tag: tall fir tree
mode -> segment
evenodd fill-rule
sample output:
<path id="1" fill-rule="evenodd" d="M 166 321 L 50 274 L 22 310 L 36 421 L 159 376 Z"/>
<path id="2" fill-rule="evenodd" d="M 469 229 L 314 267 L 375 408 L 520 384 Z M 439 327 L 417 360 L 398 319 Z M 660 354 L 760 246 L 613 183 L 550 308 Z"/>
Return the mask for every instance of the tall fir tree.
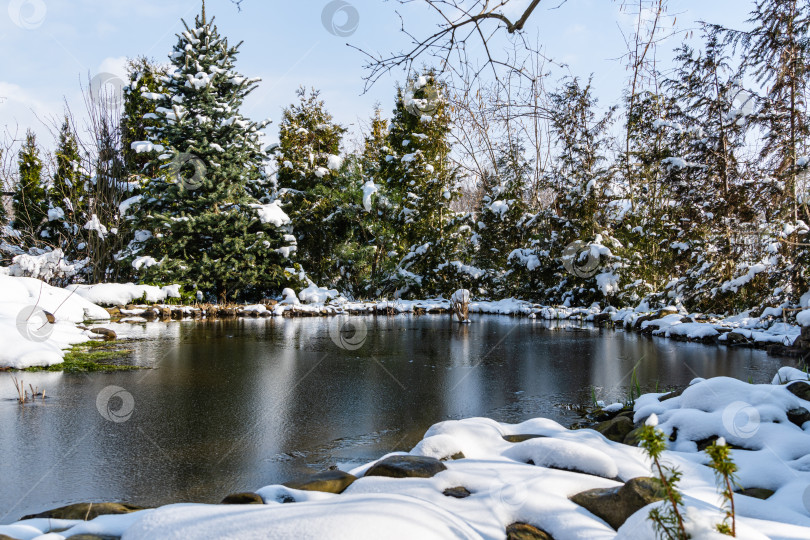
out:
<path id="1" fill-rule="evenodd" d="M 78 144 L 76 137 L 68 117 L 65 117 L 59 132 L 55 154 L 55 171 L 47 190 L 48 208 L 48 218 L 41 233 L 42 237 L 55 248 L 60 248 L 69 260 L 79 258 L 81 254 L 79 248 L 85 240 L 82 227 L 87 220 L 86 212 L 88 203 L 87 179 L 82 168 Z"/>
<path id="2" fill-rule="evenodd" d="M 338 275 L 339 261 L 334 257 L 337 246 L 351 233 L 352 224 L 340 202 L 341 194 L 350 188 L 346 181 L 340 149 L 341 139 L 345 129 L 334 122 L 317 90 L 307 91 L 302 87 L 297 90 L 298 102 L 285 108 L 280 126 L 280 143 L 275 155 L 278 165 L 277 181 L 280 199 L 288 212 L 297 242 L 296 259 L 317 284 L 334 285 Z"/>
<path id="3" fill-rule="evenodd" d="M 364 281 L 363 290 L 369 295 L 379 297 L 383 292 L 383 281 L 394 271 L 395 261 L 390 255 L 393 251 L 395 231 L 392 225 L 391 215 L 392 203 L 385 194 L 385 184 L 382 180 L 382 166 L 384 159 L 389 153 L 388 140 L 389 136 L 388 121 L 382 117 L 382 110 L 377 106 L 369 123 L 369 130 L 365 137 L 361 163 L 363 179 L 363 208 L 365 212 L 361 220 L 367 235 L 368 243 L 372 250 L 369 272 Z"/>
<path id="4" fill-rule="evenodd" d="M 121 257 L 139 271 L 144 281 L 178 282 L 188 289 L 198 289 L 222 301 L 240 298 L 254 298 L 278 291 L 292 279 L 285 267 L 291 266 L 288 256 L 295 248 L 295 241 L 286 228 L 290 220 L 275 202 L 263 205 L 251 194 L 266 183 L 265 155 L 261 146 L 260 132 L 270 121 L 252 122 L 238 112 L 244 100 L 256 87 L 259 80 L 241 75 L 234 69 L 239 46 L 230 46 L 204 12 L 178 36 L 171 59 L 170 71 L 163 81 L 165 90 L 156 102 L 157 125 L 145 142 L 162 145 L 162 152 L 151 166 L 161 173 L 145 181 L 132 225 L 135 237 Z"/>
<path id="5" fill-rule="evenodd" d="M 757 0 L 747 22 L 754 27 L 749 31 L 736 31 L 715 27 L 716 31 L 725 32 L 727 41 L 742 46 L 744 60 L 743 69 L 765 88 L 765 96 L 761 99 L 757 117 L 765 131 L 760 154 L 767 174 L 772 175 L 784 184 L 767 217 L 782 217 L 798 219 L 800 201 L 797 195 L 797 178 L 802 171 L 798 161 L 807 153 L 807 142 L 810 135 L 810 121 L 806 96 L 810 74 L 810 4 L 804 0 Z"/>
<path id="6" fill-rule="evenodd" d="M 532 215 L 528 213 L 527 194 L 527 177 L 530 165 L 523 156 L 523 147 L 516 144 L 502 148 L 496 162 L 496 171 L 484 178 L 484 193 L 475 228 L 475 234 L 472 239 L 476 247 L 475 266 L 486 272 L 486 277 L 482 281 L 485 293 L 491 297 L 513 296 L 516 292 L 508 279 L 512 271 L 509 267 L 509 260 L 513 253 L 526 245 L 532 230 Z"/>
<path id="7" fill-rule="evenodd" d="M 453 198 L 458 196 L 457 173 L 449 159 L 450 147 L 448 136 L 450 129 L 450 118 L 444 85 L 430 72 L 409 80 L 405 88 L 398 88 L 396 106 L 389 130 L 387 155 L 383 156 L 380 172 L 385 189 L 385 195 L 392 204 L 388 211 L 392 227 L 396 232 L 391 253 L 399 261 L 394 272 L 388 279 L 389 289 L 397 295 L 416 295 L 446 293 L 469 284 L 481 276 L 465 274 L 466 266 L 458 258 L 464 230 L 469 231 L 468 216 L 459 216 L 449 207 Z"/>
<path id="8" fill-rule="evenodd" d="M 153 147 L 133 147 L 133 143 L 150 140 L 160 124 L 156 113 L 157 101 L 164 91 L 163 82 L 166 75 L 160 67 L 145 57 L 128 61 L 127 68 L 129 83 L 123 88 L 123 111 L 121 121 L 121 134 L 124 163 L 129 175 L 149 177 L 155 175 L 157 171 L 148 169 L 148 165 L 156 163 L 155 159 L 157 150 Z"/>
<path id="9" fill-rule="evenodd" d="M 573 273 L 568 270 L 565 257 L 571 257 L 569 250 L 581 243 L 583 247 L 574 254 L 579 257 L 590 253 L 606 271 L 616 264 L 611 249 L 615 246 L 610 220 L 610 188 L 615 183 L 613 168 L 607 158 L 609 143 L 609 130 L 614 112 L 613 108 L 598 116 L 596 109 L 597 102 L 590 81 L 584 84 L 579 79 L 573 78 L 565 81 L 558 90 L 550 94 L 552 112 L 550 129 L 558 144 L 556 159 L 544 179 L 547 189 L 555 196 L 552 205 L 540 211 L 531 222 L 538 230 L 528 247 L 515 252 L 510 258 L 523 294 L 537 296 L 539 290 L 543 300 L 556 303 L 588 303 L 616 293 L 616 277 L 608 271 L 600 281 L 590 267 Z M 578 258 L 572 264 L 579 265 Z"/>
<path id="10" fill-rule="evenodd" d="M 712 28 L 725 36 L 725 41 L 741 49 L 743 74 L 755 80 L 762 88 L 753 118 L 762 131 L 758 168 L 762 178 L 757 181 L 758 196 L 755 201 L 760 212 L 755 219 L 767 225 L 760 233 L 758 260 L 738 261 L 737 274 L 747 273 L 752 265 L 764 261 L 767 271 L 759 272 L 741 292 L 733 287 L 738 304 L 748 305 L 757 300 L 774 305 L 788 301 L 797 303 L 810 284 L 810 251 L 806 239 L 806 222 L 810 220 L 810 183 L 808 179 L 810 120 L 806 95 L 810 78 L 810 5 L 804 0 L 756 0 L 748 21 L 753 29 L 746 31 L 731 30 L 716 25 Z"/>
<path id="11" fill-rule="evenodd" d="M 39 234 L 42 226 L 47 218 L 48 210 L 46 192 L 42 176 L 43 166 L 36 140 L 35 134 L 29 130 L 18 156 L 18 176 L 17 183 L 13 198 L 14 228 L 23 235 L 23 242 L 30 247 L 36 246 L 39 242 Z"/>

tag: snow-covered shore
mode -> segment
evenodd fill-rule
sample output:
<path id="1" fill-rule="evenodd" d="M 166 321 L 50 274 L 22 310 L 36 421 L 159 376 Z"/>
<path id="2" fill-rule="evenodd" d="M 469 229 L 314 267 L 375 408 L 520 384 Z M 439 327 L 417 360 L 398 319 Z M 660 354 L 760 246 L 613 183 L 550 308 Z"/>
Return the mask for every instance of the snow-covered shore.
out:
<path id="1" fill-rule="evenodd" d="M 110 320 L 110 315 L 106 310 L 67 290 L 50 286 L 36 279 L 0 275 L 0 367 L 19 369 L 35 366 L 46 366 L 62 363 L 64 355 L 64 350 L 74 344 L 88 341 L 92 334 L 76 326 L 86 320 Z"/>
<path id="2" fill-rule="evenodd" d="M 591 429 L 571 430 L 542 417 L 511 426 L 481 417 L 435 424 L 409 453 L 394 453 L 345 473 L 339 488 L 298 484 L 265 486 L 254 493 L 257 504 L 217 505 L 183 503 L 121 515 L 103 515 L 89 521 L 37 518 L 0 527 L 0 533 L 21 539 L 59 540 L 82 533 L 129 539 L 235 538 L 440 538 L 503 539 L 508 527 L 523 523 L 557 540 L 582 539 L 650 539 L 655 537 L 647 514 L 658 502 L 628 503 L 615 488 L 638 485 L 637 479 L 651 476 L 649 460 L 641 449 L 612 441 Z M 631 417 L 637 427 L 654 412 L 670 441 L 663 460 L 683 472 L 680 488 L 684 496 L 688 531 L 694 539 L 726 538 L 713 529 L 723 518 L 722 504 L 706 454 L 697 450 L 701 441 L 723 436 L 733 448 L 732 457 L 739 467 L 739 491 L 735 499 L 738 539 L 810 539 L 810 386 L 805 373 L 783 367 L 770 384 L 755 385 L 727 378 L 697 379 L 680 394 L 646 394 L 637 400 Z"/>
<path id="3" fill-rule="evenodd" d="M 122 323 L 145 324 L 151 321 L 190 318 L 198 319 L 236 316 L 267 317 L 323 316 L 380 314 L 397 315 L 451 312 L 451 302 L 444 299 L 408 300 L 350 301 L 340 296 L 337 291 L 312 286 L 297 293 L 287 288 L 280 300 L 261 304 L 225 307 L 206 305 L 182 306 L 160 303 L 180 296 L 177 284 L 162 287 L 128 284 L 71 285 L 64 289 L 52 287 L 36 279 L 0 275 L 0 339 L 10 345 L 0 350 L 0 367 L 19 369 L 34 366 L 46 366 L 61 363 L 66 347 L 98 336 L 76 326 L 86 320 L 110 320 L 110 313 L 100 306 L 118 307 Z M 469 305 L 469 313 L 516 316 L 539 320 L 571 320 L 618 326 L 668 338 L 739 345 L 792 347 L 810 345 L 810 331 L 803 340 L 801 324 L 810 329 L 810 309 L 799 312 L 795 317 L 797 324 L 784 323 L 782 308 L 769 308 L 756 316 L 747 312 L 728 318 L 690 314 L 678 306 L 651 311 L 647 305 L 622 309 L 594 305 L 589 307 L 543 306 L 526 301 L 510 298 L 497 301 L 472 301 Z M 54 324 L 43 321 L 47 314 L 53 314 Z"/>

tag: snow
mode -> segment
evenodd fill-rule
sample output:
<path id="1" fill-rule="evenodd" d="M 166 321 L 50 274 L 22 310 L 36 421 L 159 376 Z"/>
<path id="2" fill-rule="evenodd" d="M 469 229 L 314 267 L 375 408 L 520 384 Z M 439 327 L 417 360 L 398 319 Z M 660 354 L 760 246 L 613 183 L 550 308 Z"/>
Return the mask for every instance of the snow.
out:
<path id="1" fill-rule="evenodd" d="M 90 231 L 95 231 L 101 239 L 104 239 L 108 232 L 107 228 L 101 223 L 97 215 L 95 213 L 91 215 L 90 220 L 84 225 L 84 229 Z"/>
<path id="2" fill-rule="evenodd" d="M 799 325 L 804 326 L 810 326 L 810 309 L 799 312 L 796 316 L 796 320 Z"/>
<path id="3" fill-rule="evenodd" d="M 377 186 L 374 184 L 373 180 L 368 180 L 362 185 L 363 193 L 363 206 L 366 212 L 370 212 L 372 208 L 372 196 L 379 191 Z"/>
<path id="4" fill-rule="evenodd" d="M 126 214 L 131 207 L 136 203 L 140 201 L 142 197 L 139 195 L 137 196 L 131 197 L 121 202 L 119 206 L 119 210 L 122 216 Z"/>
<path id="5" fill-rule="evenodd" d="M 588 489 L 617 487 L 629 479 L 651 475 L 651 463 L 642 449 L 612 442 L 591 429 L 570 430 L 553 421 L 537 417 L 519 424 L 500 423 L 483 417 L 435 423 L 408 454 L 443 459 L 460 452 L 466 457 L 443 462 L 447 469 L 430 478 L 395 478 L 363 476 L 376 461 L 349 470 L 359 478 L 340 495 L 296 490 L 275 484 L 256 489 L 265 505 L 174 504 L 125 515 L 100 517 L 88 522 L 38 519 L 0 526 L 0 533 L 28 539 L 55 529 L 62 538 L 84 533 L 133 539 L 238 538 L 380 538 L 425 538 L 503 539 L 506 527 L 515 522 L 530 523 L 558 539 L 645 540 L 656 537 L 647 514 L 662 501 L 638 510 L 617 532 L 569 498 Z M 810 510 L 803 499 L 810 477 L 805 458 L 810 444 L 810 434 L 785 419 L 787 409 L 808 405 L 779 384 L 754 385 L 723 377 L 695 381 L 678 397 L 660 401 L 661 394 L 644 394 L 635 403 L 635 421 L 656 427 L 668 435 L 678 432 L 662 455 L 662 461 L 683 473 L 679 488 L 683 495 L 687 531 L 696 539 L 722 539 L 714 527 L 723 519 L 722 502 L 705 453 L 697 452 L 695 441 L 711 436 L 723 437 L 731 446 L 741 488 L 760 487 L 776 491 L 767 501 L 735 494 L 737 539 L 805 539 L 810 537 Z M 460 500 L 442 494 L 446 488 L 464 486 L 472 495 Z M 538 435 L 518 443 L 509 443 L 504 435 Z"/>
<path id="6" fill-rule="evenodd" d="M 92 285 L 69 285 L 66 290 L 75 292 L 75 294 L 95 304 L 111 306 L 120 306 L 145 300 L 150 303 L 164 302 L 167 298 L 179 298 L 179 285 L 172 285 L 161 287 L 146 285 L 105 283 Z"/>
<path id="7" fill-rule="evenodd" d="M 603 272 L 596 276 L 597 287 L 600 289 L 605 296 L 609 296 L 619 292 L 619 277 L 611 272 Z"/>
<path id="8" fill-rule="evenodd" d="M 55 207 L 48 210 L 48 221 L 55 221 L 63 219 L 65 216 L 64 210 L 59 207 Z"/>
<path id="9" fill-rule="evenodd" d="M 139 271 L 143 268 L 148 268 L 154 266 L 158 264 L 157 260 L 150 256 L 141 256 L 134 259 L 132 263 L 132 267 L 137 271 Z"/>
<path id="10" fill-rule="evenodd" d="M 165 149 L 162 145 L 153 143 L 148 141 L 136 141 L 131 144 L 131 149 L 137 153 L 161 152 Z"/>
<path id="11" fill-rule="evenodd" d="M 328 289 L 323 287 L 319 287 L 315 284 L 311 284 L 306 288 L 300 291 L 298 295 L 300 301 L 306 304 L 325 304 L 330 300 L 339 296 L 340 293 L 334 289 Z"/>
<path id="12" fill-rule="evenodd" d="M 492 212 L 498 215 L 503 220 L 504 215 L 509 209 L 509 201 L 497 200 L 490 204 L 488 208 Z"/>
<path id="13" fill-rule="evenodd" d="M 75 325 L 86 320 L 109 320 L 109 315 L 105 310 L 66 290 L 50 286 L 37 279 L 0 275 L 0 367 L 19 369 L 36 366 L 47 366 L 62 363 L 64 355 L 63 350 L 71 345 L 87 341 L 90 337 Z M 48 323 L 46 312 L 54 316 L 55 323 Z"/>
<path id="14" fill-rule="evenodd" d="M 738 292 L 739 288 L 751 281 L 758 274 L 766 270 L 767 266 L 763 263 L 759 263 L 751 266 L 746 274 L 723 283 L 720 288 L 722 292 L 730 291 L 735 293 Z"/>
<path id="15" fill-rule="evenodd" d="M 343 157 L 336 155 L 329 155 L 327 158 L 327 165 L 328 169 L 335 171 L 340 169 L 343 163 Z"/>
<path id="16" fill-rule="evenodd" d="M 15 256 L 12 260 L 12 264 L 8 269 L 8 275 L 18 277 L 28 277 L 50 281 L 56 278 L 70 278 L 76 275 L 85 265 L 81 262 L 77 262 L 69 263 L 65 258 L 61 249 L 55 249 L 55 250 L 37 255 L 23 254 Z"/>
<path id="17" fill-rule="evenodd" d="M 258 216 L 262 223 L 270 223 L 277 227 L 281 227 L 290 223 L 290 218 L 282 209 L 278 200 L 277 200 L 265 205 L 252 205 L 252 207 L 257 209 Z"/>
<path id="18" fill-rule="evenodd" d="M 294 290 L 289 288 L 285 288 L 282 292 L 282 300 L 278 303 L 281 305 L 287 304 L 292 305 L 298 305 L 300 302 Z"/>

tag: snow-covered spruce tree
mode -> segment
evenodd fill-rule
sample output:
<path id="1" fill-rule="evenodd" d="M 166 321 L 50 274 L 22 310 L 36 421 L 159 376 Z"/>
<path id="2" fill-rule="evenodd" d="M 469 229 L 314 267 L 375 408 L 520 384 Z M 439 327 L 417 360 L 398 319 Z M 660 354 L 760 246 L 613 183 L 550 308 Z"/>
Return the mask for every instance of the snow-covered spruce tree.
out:
<path id="1" fill-rule="evenodd" d="M 388 143 L 389 133 L 387 120 L 383 118 L 381 110 L 377 106 L 370 121 L 369 130 L 364 139 L 364 149 L 361 157 L 363 208 L 360 221 L 367 241 L 372 251 L 368 274 L 363 281 L 363 291 L 367 296 L 380 297 L 383 293 L 383 281 L 394 272 L 396 260 L 392 255 L 397 254 L 393 250 L 396 232 L 392 225 L 397 207 L 393 205 L 387 194 L 388 184 L 383 181 L 382 170 L 385 157 L 390 154 Z"/>
<path id="2" fill-rule="evenodd" d="M 72 260 L 84 257 L 84 250 L 79 248 L 86 241 L 83 226 L 87 221 L 86 211 L 88 202 L 87 179 L 82 166 L 82 161 L 77 140 L 70 120 L 67 116 L 60 127 L 55 154 L 55 170 L 51 181 L 47 188 L 48 216 L 40 234 L 43 239 L 53 247 L 61 249 L 67 259 Z"/>
<path id="3" fill-rule="evenodd" d="M 551 129 L 558 146 L 556 158 L 545 182 L 555 195 L 553 205 L 532 219 L 537 222 L 538 232 L 533 242 L 525 249 L 517 250 L 510 255 L 516 278 L 526 286 L 542 290 L 542 300 L 558 303 L 580 304 L 615 296 L 619 290 L 618 274 L 613 272 L 620 264 L 614 252 L 620 246 L 612 237 L 607 213 L 608 203 L 608 190 L 613 180 L 613 170 L 607 158 L 609 139 L 608 133 L 613 114 L 612 108 L 599 117 L 595 111 L 596 103 L 590 81 L 584 85 L 575 77 L 564 82 L 560 89 L 550 94 L 551 106 Z M 578 270 L 589 252 L 594 268 L 583 268 L 572 273 L 567 270 L 564 258 L 573 254 L 577 257 L 571 262 Z"/>
<path id="4" fill-rule="evenodd" d="M 715 27 L 717 31 L 725 33 L 727 41 L 742 47 L 743 69 L 765 88 L 756 116 L 765 131 L 760 155 L 764 170 L 785 184 L 769 217 L 783 216 L 798 219 L 797 176 L 801 171 L 799 161 L 806 153 L 807 140 L 810 135 L 810 121 L 806 96 L 810 74 L 810 4 L 803 0 L 757 0 L 747 22 L 754 27 L 749 31 L 738 31 Z"/>
<path id="5" fill-rule="evenodd" d="M 735 280 L 724 283 L 720 290 L 732 288 L 741 304 L 757 300 L 774 305 L 788 301 L 796 304 L 810 284 L 807 267 L 810 263 L 810 238 L 806 222 L 810 219 L 808 173 L 808 138 L 810 134 L 810 121 L 806 96 L 810 77 L 810 4 L 802 0 L 757 0 L 748 20 L 753 29 L 746 31 L 729 30 L 718 26 L 714 29 L 724 34 L 727 41 L 741 48 L 744 73 L 759 83 L 763 91 L 758 101 L 754 117 L 763 132 L 759 164 L 758 190 L 770 196 L 756 220 L 769 226 L 760 228 L 760 262 L 739 264 Z"/>
<path id="6" fill-rule="evenodd" d="M 450 209 L 451 200 L 458 195 L 456 171 L 448 159 L 450 148 L 448 140 L 450 120 L 444 86 L 430 72 L 409 80 L 405 88 L 398 88 L 396 105 L 389 129 L 388 154 L 383 157 L 380 172 L 386 195 L 393 207 L 389 209 L 392 228 L 396 233 L 390 254 L 399 261 L 395 270 L 387 279 L 387 289 L 397 296 L 449 293 L 458 288 L 476 289 L 476 281 L 482 277 L 482 272 L 459 260 L 459 248 L 465 233 L 470 233 L 469 217 L 458 215 Z"/>
<path id="7" fill-rule="evenodd" d="M 660 92 L 643 91 L 637 95 L 635 105 L 627 114 L 627 119 L 631 156 L 622 156 L 631 164 L 623 170 L 632 177 L 625 180 L 625 185 L 634 186 L 631 193 L 628 189 L 629 201 L 621 206 L 621 220 L 616 217 L 614 227 L 616 237 L 627 250 L 623 273 L 627 289 L 624 298 L 627 303 L 637 302 L 649 294 L 664 291 L 674 278 L 684 272 L 690 255 L 685 248 L 686 244 L 679 243 L 679 237 L 683 230 L 680 218 L 680 203 L 675 196 L 680 186 L 688 186 L 688 176 L 693 171 L 680 156 L 685 146 L 684 132 L 676 120 L 678 107 L 670 97 Z"/>
<path id="8" fill-rule="evenodd" d="M 532 215 L 528 213 L 526 177 L 531 167 L 523 156 L 523 148 L 518 145 L 501 149 L 494 173 L 483 178 L 483 196 L 474 229 L 475 233 L 472 240 L 477 247 L 474 258 L 475 266 L 487 272 L 481 283 L 482 292 L 491 298 L 511 296 L 516 293 L 509 278 L 512 272 L 508 267 L 508 261 L 511 254 L 525 246 L 530 236 Z"/>
<path id="9" fill-rule="evenodd" d="M 753 110 L 755 96 L 740 87 L 738 74 L 716 32 L 706 35 L 705 50 L 697 52 L 686 45 L 679 47 L 675 72 L 662 84 L 677 106 L 671 107 L 670 119 L 659 124 L 672 140 L 677 154 L 666 162 L 672 183 L 673 199 L 678 204 L 671 207 L 679 222 L 678 235 L 669 246 L 681 253 L 681 262 L 689 266 L 685 272 L 680 269 L 668 286 L 667 297 L 681 300 L 688 309 L 723 311 L 732 306 L 717 296 L 717 287 L 732 278 L 738 257 L 734 233 L 742 223 L 752 221 L 762 193 L 742 178 L 740 158 L 749 122 L 748 116 Z"/>
<path id="10" fill-rule="evenodd" d="M 18 154 L 18 177 L 13 196 L 13 226 L 22 236 L 23 243 L 28 247 L 35 247 L 39 242 L 39 234 L 42 226 L 48 216 L 48 207 L 45 187 L 43 183 L 42 172 L 43 166 L 36 140 L 35 134 L 29 130 L 26 134 L 25 140 Z"/>
<path id="11" fill-rule="evenodd" d="M 162 81 L 166 75 L 158 65 L 146 58 L 143 57 L 128 61 L 127 68 L 129 83 L 123 88 L 123 111 L 121 121 L 121 136 L 125 168 L 130 175 L 150 177 L 156 174 L 157 170 L 148 170 L 147 166 L 156 163 L 155 157 L 160 153 L 153 147 L 133 147 L 133 143 L 152 140 L 154 131 L 158 128 L 158 118 L 156 112 L 156 100 L 160 99 L 164 90 Z"/>
<path id="12" fill-rule="evenodd" d="M 162 80 L 165 90 L 156 103 L 157 126 L 143 146 L 135 142 L 133 147 L 148 148 L 150 144 L 163 144 L 165 153 L 157 157 L 153 166 L 161 172 L 143 183 L 141 198 L 130 213 L 135 238 L 119 256 L 138 271 L 143 281 L 180 283 L 189 291 L 200 290 L 221 301 L 259 297 L 279 290 L 290 282 L 292 273 L 284 269 L 292 265 L 288 258 L 295 247 L 295 240 L 286 227 L 290 220 L 277 203 L 262 204 L 251 194 L 265 183 L 265 155 L 262 149 L 260 130 L 270 122 L 254 123 L 240 114 L 239 109 L 247 95 L 256 88 L 258 80 L 240 75 L 234 68 L 239 46 L 231 46 L 204 14 L 177 36 L 168 75 Z"/>
<path id="13" fill-rule="evenodd" d="M 351 231 L 352 224 L 340 203 L 341 195 L 350 187 L 342 170 L 343 158 L 339 156 L 341 139 L 345 129 L 335 123 L 316 89 L 309 92 L 300 87 L 297 92 L 299 102 L 285 108 L 280 126 L 280 140 L 276 155 L 278 167 L 277 180 L 280 201 L 290 217 L 298 247 L 295 258 L 318 285 L 334 285 L 340 263 L 335 257 L 335 249 Z"/>

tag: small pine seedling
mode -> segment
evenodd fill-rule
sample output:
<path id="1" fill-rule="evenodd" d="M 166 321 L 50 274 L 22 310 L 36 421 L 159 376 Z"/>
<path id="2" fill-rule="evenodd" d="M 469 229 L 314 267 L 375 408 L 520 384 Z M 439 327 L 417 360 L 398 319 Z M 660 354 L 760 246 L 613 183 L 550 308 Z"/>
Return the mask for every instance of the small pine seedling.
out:
<path id="1" fill-rule="evenodd" d="M 735 510 L 732 486 L 736 484 L 736 479 L 735 474 L 738 470 L 736 465 L 731 458 L 731 449 L 726 443 L 725 439 L 721 437 L 705 450 L 711 459 L 710 467 L 714 469 L 716 478 L 724 501 L 725 511 L 725 517 L 722 523 L 717 525 L 717 529 L 720 533 L 734 537 L 736 537 L 736 521 Z"/>
<path id="2" fill-rule="evenodd" d="M 669 505 L 665 507 L 659 507 L 650 511 L 649 518 L 654 524 L 659 537 L 669 540 L 685 540 L 690 538 L 685 529 L 683 517 L 683 503 L 682 496 L 676 486 L 683 475 L 676 469 L 661 464 L 661 457 L 666 447 L 666 436 L 664 432 L 657 428 L 658 418 L 654 413 L 648 418 L 640 433 L 641 446 L 653 462 L 653 471 L 657 476 L 662 485 L 664 493 Z"/>

